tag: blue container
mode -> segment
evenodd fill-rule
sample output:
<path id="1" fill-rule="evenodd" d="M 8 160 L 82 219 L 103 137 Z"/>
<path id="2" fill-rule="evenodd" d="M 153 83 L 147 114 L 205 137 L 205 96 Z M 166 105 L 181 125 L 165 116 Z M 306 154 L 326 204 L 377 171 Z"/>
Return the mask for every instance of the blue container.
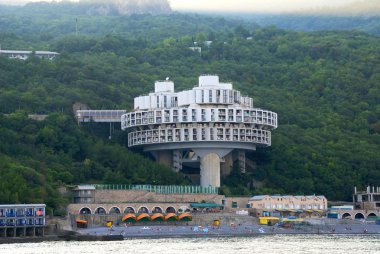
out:
<path id="1" fill-rule="evenodd" d="M 376 225 L 380 225 L 380 220 L 376 220 Z"/>
<path id="2" fill-rule="evenodd" d="M 329 213 L 328 212 L 327 217 L 333 219 L 338 219 L 338 214 L 336 213 Z"/>

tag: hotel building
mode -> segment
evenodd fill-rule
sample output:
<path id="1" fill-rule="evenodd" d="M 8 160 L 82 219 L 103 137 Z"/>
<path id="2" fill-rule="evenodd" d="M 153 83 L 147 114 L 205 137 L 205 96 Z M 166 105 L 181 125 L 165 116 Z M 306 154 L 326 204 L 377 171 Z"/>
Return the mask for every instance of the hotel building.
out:
<path id="1" fill-rule="evenodd" d="M 45 204 L 12 204 L 8 205 L 0 205 L 0 238 L 24 236 L 34 236 L 38 235 L 41 236 L 44 234 L 45 218 Z"/>
<path id="2" fill-rule="evenodd" d="M 249 204 L 250 208 L 254 208 L 260 211 L 287 211 L 285 210 L 296 212 L 302 212 L 306 211 L 310 212 L 317 211 L 322 211 L 327 210 L 327 199 L 323 196 L 309 195 L 311 196 L 297 196 L 283 195 L 285 196 L 277 195 L 257 195 L 259 196 L 254 196 L 249 200 Z"/>
<path id="3" fill-rule="evenodd" d="M 174 83 L 169 80 L 155 82 L 155 92 L 146 95 L 137 97 L 134 101 L 134 111 L 123 115 L 121 121 L 122 129 L 128 131 L 128 146 L 132 148 L 139 148 L 146 152 L 150 152 L 159 163 L 170 166 L 177 172 L 182 172 L 189 175 L 200 175 L 200 185 L 204 187 L 211 186 L 220 187 L 220 180 L 221 172 L 226 175 L 230 173 L 233 163 L 237 162 L 240 168 L 244 172 L 246 168 L 246 151 L 255 151 L 257 146 L 267 147 L 271 145 L 271 130 L 277 128 L 277 113 L 254 107 L 252 98 L 241 95 L 240 91 L 233 89 L 232 83 L 223 83 L 219 81 L 219 77 L 214 75 L 204 75 L 199 77 L 198 85 L 192 89 L 179 92 L 174 92 Z"/>

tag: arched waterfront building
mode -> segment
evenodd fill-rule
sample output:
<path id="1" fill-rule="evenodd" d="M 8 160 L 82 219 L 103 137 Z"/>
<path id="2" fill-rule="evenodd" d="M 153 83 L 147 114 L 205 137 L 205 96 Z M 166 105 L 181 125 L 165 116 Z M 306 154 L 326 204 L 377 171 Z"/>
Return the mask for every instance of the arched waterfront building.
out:
<path id="1" fill-rule="evenodd" d="M 135 98 L 134 103 L 134 111 L 122 116 L 122 129 L 128 131 L 128 147 L 141 148 L 147 152 L 151 152 L 159 163 L 170 165 L 177 172 L 181 171 L 190 175 L 200 175 L 200 184 L 204 187 L 211 186 L 220 187 L 220 181 L 221 167 L 223 174 L 228 174 L 232 167 L 233 162 L 237 161 L 243 172 L 246 166 L 245 150 L 255 150 L 257 146 L 271 146 L 271 130 L 277 128 L 277 113 L 253 107 L 253 102 L 251 98 L 242 96 L 240 92 L 233 89 L 232 83 L 219 83 L 219 76 L 209 75 L 199 76 L 199 85 L 193 89 L 180 92 L 174 92 L 174 84 L 171 80 L 155 82 L 155 92 L 148 95 Z"/>

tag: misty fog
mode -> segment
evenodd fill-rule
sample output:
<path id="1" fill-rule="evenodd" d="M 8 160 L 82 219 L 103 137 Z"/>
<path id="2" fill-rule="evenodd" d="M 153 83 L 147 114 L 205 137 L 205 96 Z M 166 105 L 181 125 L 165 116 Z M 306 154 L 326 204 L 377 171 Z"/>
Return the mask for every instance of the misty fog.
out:
<path id="1" fill-rule="evenodd" d="M 305 10 L 328 7 L 336 7 L 336 6 L 349 4 L 353 2 L 367 1 L 380 2 L 377 0 L 285 0 L 233 0 L 235 1 L 227 0 L 170 0 L 170 4 L 173 10 L 182 11 L 232 11 L 236 12 L 240 11 L 249 12 L 284 12 Z M 107 4 L 111 2 L 123 8 L 132 0 L 80 0 L 82 2 L 95 2 L 97 3 L 102 2 Z M 39 0 L 0 0 L 1 4 L 16 5 L 24 4 L 27 2 L 39 2 Z M 148 1 L 150 2 L 153 0 L 133 0 L 134 4 L 143 4 Z M 78 2 L 79 0 L 71 0 L 74 2 Z"/>

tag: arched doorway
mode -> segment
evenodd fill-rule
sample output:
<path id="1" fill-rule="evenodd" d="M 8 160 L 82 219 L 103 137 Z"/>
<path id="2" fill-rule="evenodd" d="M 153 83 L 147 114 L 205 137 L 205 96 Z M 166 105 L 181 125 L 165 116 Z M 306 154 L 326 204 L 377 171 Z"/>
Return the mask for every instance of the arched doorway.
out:
<path id="1" fill-rule="evenodd" d="M 153 214 L 158 213 L 162 213 L 162 208 L 160 207 L 154 207 L 152 210 L 152 212 Z"/>
<path id="2" fill-rule="evenodd" d="M 362 213 L 358 213 L 355 215 L 355 219 L 364 219 L 365 217 Z"/>
<path id="3" fill-rule="evenodd" d="M 345 213 L 342 215 L 342 219 L 351 219 L 351 214 L 349 213 Z"/>
<path id="4" fill-rule="evenodd" d="M 149 213 L 149 209 L 146 207 L 141 207 L 138 209 L 138 213 Z"/>
<path id="5" fill-rule="evenodd" d="M 119 208 L 117 207 L 113 207 L 109 210 L 109 214 L 120 214 L 121 213 Z"/>
<path id="6" fill-rule="evenodd" d="M 135 209 L 132 207 L 126 207 L 124 210 L 124 212 L 125 214 L 130 213 L 135 213 Z"/>
<path id="7" fill-rule="evenodd" d="M 188 212 L 191 210 L 186 206 L 182 206 L 178 209 L 178 213 L 181 213 Z"/>
<path id="8" fill-rule="evenodd" d="M 173 207 L 167 207 L 166 212 L 167 213 L 176 213 L 176 209 Z"/>
<path id="9" fill-rule="evenodd" d="M 91 214 L 91 210 L 87 207 L 83 207 L 85 208 L 81 208 L 79 213 L 82 214 Z"/>
<path id="10" fill-rule="evenodd" d="M 377 217 L 378 216 L 374 213 L 369 213 L 367 217 L 367 219 L 369 219 Z"/>
<path id="11" fill-rule="evenodd" d="M 106 214 L 106 212 L 105 208 L 101 207 L 99 207 L 95 210 L 95 214 L 104 215 Z"/>

